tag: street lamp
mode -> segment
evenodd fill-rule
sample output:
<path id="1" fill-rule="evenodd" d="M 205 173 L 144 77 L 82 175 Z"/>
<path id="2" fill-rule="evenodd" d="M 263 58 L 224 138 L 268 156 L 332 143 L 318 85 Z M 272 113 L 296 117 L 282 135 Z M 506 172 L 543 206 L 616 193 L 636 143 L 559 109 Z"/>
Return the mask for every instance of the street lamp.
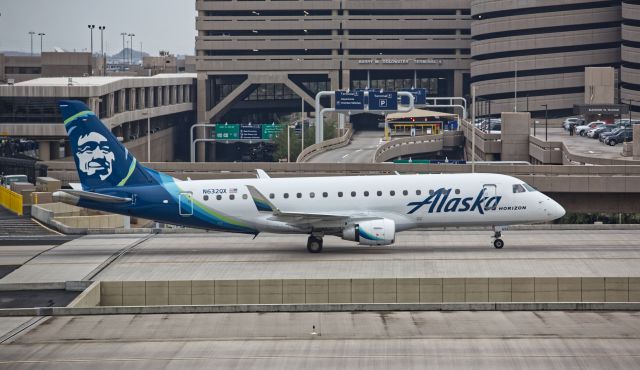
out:
<path id="1" fill-rule="evenodd" d="M 548 104 L 544 104 L 540 106 L 546 107 L 545 108 L 545 141 L 548 141 Z M 534 131 L 534 135 L 535 137 L 535 133 Z"/>
<path id="2" fill-rule="evenodd" d="M 121 53 L 122 67 L 123 71 L 124 71 L 125 59 L 125 37 L 127 34 L 128 33 L 125 32 L 121 33 L 122 39 L 122 55 Z"/>
<path id="3" fill-rule="evenodd" d="M 103 73 L 102 74 L 103 76 L 106 75 L 106 60 L 104 52 L 104 46 L 103 37 L 103 33 L 106 28 L 106 26 L 99 26 L 100 33 L 101 47 L 102 70 Z"/>
<path id="4" fill-rule="evenodd" d="M 30 36 L 30 51 L 32 57 L 33 55 L 33 37 L 35 34 L 35 32 L 33 31 L 29 31 L 28 33 Z"/>
<path id="5" fill-rule="evenodd" d="M 88 25 L 89 31 L 90 29 L 91 40 L 90 45 L 92 46 L 90 47 L 91 53 L 92 58 L 93 56 L 93 30 L 95 27 L 95 25 Z"/>
<path id="6" fill-rule="evenodd" d="M 130 38 L 130 64 L 133 64 L 133 37 L 136 35 L 132 33 L 128 34 L 128 35 Z"/>
<path id="7" fill-rule="evenodd" d="M 40 53 L 42 56 L 43 48 L 43 36 L 47 35 L 45 34 L 47 33 L 38 33 L 38 34 L 40 37 Z"/>

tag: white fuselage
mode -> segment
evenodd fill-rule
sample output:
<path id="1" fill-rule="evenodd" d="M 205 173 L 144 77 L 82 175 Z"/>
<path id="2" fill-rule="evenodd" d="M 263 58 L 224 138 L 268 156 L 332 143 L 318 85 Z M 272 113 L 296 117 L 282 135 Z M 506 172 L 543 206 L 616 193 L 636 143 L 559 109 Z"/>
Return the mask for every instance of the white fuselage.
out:
<path id="1" fill-rule="evenodd" d="M 181 192 L 190 193 L 194 201 L 213 211 L 238 219 L 260 231 L 288 233 L 305 233 L 344 226 L 327 221 L 318 221 L 311 224 L 286 222 L 267 212 L 259 211 L 246 185 L 252 185 L 282 212 L 306 214 L 326 214 L 357 218 L 376 217 L 394 220 L 397 232 L 419 227 L 440 226 L 489 225 L 495 226 L 552 221 L 563 216 L 565 212 L 561 206 L 547 196 L 529 187 L 523 181 L 509 176 L 493 174 L 431 174 L 425 175 L 357 176 L 299 178 L 273 178 L 185 181 L 176 183 Z"/>

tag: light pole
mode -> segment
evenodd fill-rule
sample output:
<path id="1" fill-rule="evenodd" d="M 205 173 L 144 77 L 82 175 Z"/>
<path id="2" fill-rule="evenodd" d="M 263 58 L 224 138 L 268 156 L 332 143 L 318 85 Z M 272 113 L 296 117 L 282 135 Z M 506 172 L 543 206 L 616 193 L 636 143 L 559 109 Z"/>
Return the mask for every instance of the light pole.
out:
<path id="1" fill-rule="evenodd" d="M 301 152 L 304 151 L 304 145 L 305 147 L 304 138 L 305 140 L 304 133 L 305 113 L 305 103 L 304 98 L 301 97 L 301 103 L 302 101 L 301 108 L 301 113 L 302 111 L 301 118 L 301 140 L 302 144 L 301 145 Z"/>
<path id="2" fill-rule="evenodd" d="M 476 86 L 472 86 L 471 88 L 472 96 L 472 107 L 473 105 L 472 114 L 471 131 L 472 139 L 471 157 L 472 163 L 472 173 L 475 173 L 475 145 L 476 137 L 475 139 L 476 134 L 475 130 L 476 128 L 475 124 L 476 116 Z"/>
<path id="3" fill-rule="evenodd" d="M 148 108 L 147 111 L 142 113 L 142 114 L 147 116 L 147 162 L 151 162 L 150 157 L 151 153 L 150 146 L 150 137 L 151 133 L 150 126 L 150 111 Z"/>
<path id="4" fill-rule="evenodd" d="M 518 82 L 517 84 L 518 76 L 518 60 L 515 60 L 515 71 L 514 90 L 514 112 L 517 112 L 517 100 Z"/>
<path id="5" fill-rule="evenodd" d="M 122 54 L 121 52 L 122 68 L 124 72 L 125 58 L 125 37 L 127 34 L 128 33 L 125 32 L 121 33 L 122 39 Z"/>
<path id="6" fill-rule="evenodd" d="M 102 74 L 103 76 L 106 75 L 106 60 L 104 52 L 104 46 L 103 37 L 103 33 L 106 28 L 106 26 L 99 26 L 100 33 L 101 47 L 102 70 L 103 73 Z"/>
<path id="7" fill-rule="evenodd" d="M 47 35 L 45 34 L 47 33 L 38 33 L 38 34 L 40 37 L 40 55 L 42 55 L 43 51 L 43 36 Z"/>
<path id="8" fill-rule="evenodd" d="M 136 35 L 132 33 L 128 34 L 128 35 L 130 38 L 130 64 L 133 64 L 133 37 Z"/>
<path id="9" fill-rule="evenodd" d="M 287 123 L 287 163 L 290 163 L 290 151 L 291 153 L 290 146 L 290 125 L 291 124 Z"/>
<path id="10" fill-rule="evenodd" d="M 90 45 L 91 55 L 93 58 L 93 30 L 95 27 L 95 25 L 88 25 L 88 27 L 90 31 L 90 36 L 91 40 Z"/>
<path id="11" fill-rule="evenodd" d="M 35 32 L 33 31 L 29 31 L 28 33 L 30 36 L 30 51 L 32 58 L 33 56 L 33 37 L 35 34 Z"/>
<path id="12" fill-rule="evenodd" d="M 548 104 L 544 104 L 540 106 L 546 107 L 545 108 L 545 141 L 548 141 Z M 534 135 L 535 137 L 535 132 Z"/>

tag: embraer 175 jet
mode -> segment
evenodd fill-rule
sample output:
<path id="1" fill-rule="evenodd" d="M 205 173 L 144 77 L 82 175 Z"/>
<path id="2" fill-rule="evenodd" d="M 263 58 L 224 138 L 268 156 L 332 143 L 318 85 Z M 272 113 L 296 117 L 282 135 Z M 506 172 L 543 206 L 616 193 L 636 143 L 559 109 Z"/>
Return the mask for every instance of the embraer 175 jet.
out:
<path id="1" fill-rule="evenodd" d="M 270 178 L 263 170 L 257 170 L 257 179 L 183 181 L 142 166 L 85 104 L 78 101 L 61 101 L 59 105 L 70 141 L 82 188 L 64 190 L 54 195 L 62 201 L 88 208 L 183 226 L 256 235 L 262 232 L 309 235 L 306 249 L 313 253 L 322 252 L 324 235 L 332 235 L 367 246 L 394 244 L 397 232 L 418 228 L 441 226 L 494 226 L 493 245 L 498 249 L 504 246 L 500 231 L 507 225 L 550 221 L 561 217 L 566 213 L 562 206 L 517 178 L 495 174 L 448 174 L 290 178 Z"/>

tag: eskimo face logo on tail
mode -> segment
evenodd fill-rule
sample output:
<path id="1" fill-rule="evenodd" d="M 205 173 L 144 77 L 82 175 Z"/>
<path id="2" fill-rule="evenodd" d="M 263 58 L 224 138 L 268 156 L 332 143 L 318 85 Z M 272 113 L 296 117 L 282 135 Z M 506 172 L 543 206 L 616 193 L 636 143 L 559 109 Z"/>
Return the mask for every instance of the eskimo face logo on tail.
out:
<path id="1" fill-rule="evenodd" d="M 450 197 L 451 189 L 440 188 L 422 202 L 413 202 L 406 205 L 413 207 L 407 214 L 413 214 L 424 206 L 429 206 L 428 213 L 433 213 L 470 212 L 476 212 L 483 214 L 487 211 L 496 210 L 502 198 L 501 196 L 492 196 L 494 197 L 485 196 L 486 189 L 482 189 L 476 197 L 459 198 L 461 197 Z"/>
<path id="2" fill-rule="evenodd" d="M 113 163 L 115 160 L 115 156 L 109 145 L 107 138 L 100 134 L 95 132 L 91 132 L 85 135 L 81 135 L 78 139 L 77 146 L 78 169 L 88 176 L 99 176 L 101 180 L 105 180 L 112 174 L 113 168 Z"/>

